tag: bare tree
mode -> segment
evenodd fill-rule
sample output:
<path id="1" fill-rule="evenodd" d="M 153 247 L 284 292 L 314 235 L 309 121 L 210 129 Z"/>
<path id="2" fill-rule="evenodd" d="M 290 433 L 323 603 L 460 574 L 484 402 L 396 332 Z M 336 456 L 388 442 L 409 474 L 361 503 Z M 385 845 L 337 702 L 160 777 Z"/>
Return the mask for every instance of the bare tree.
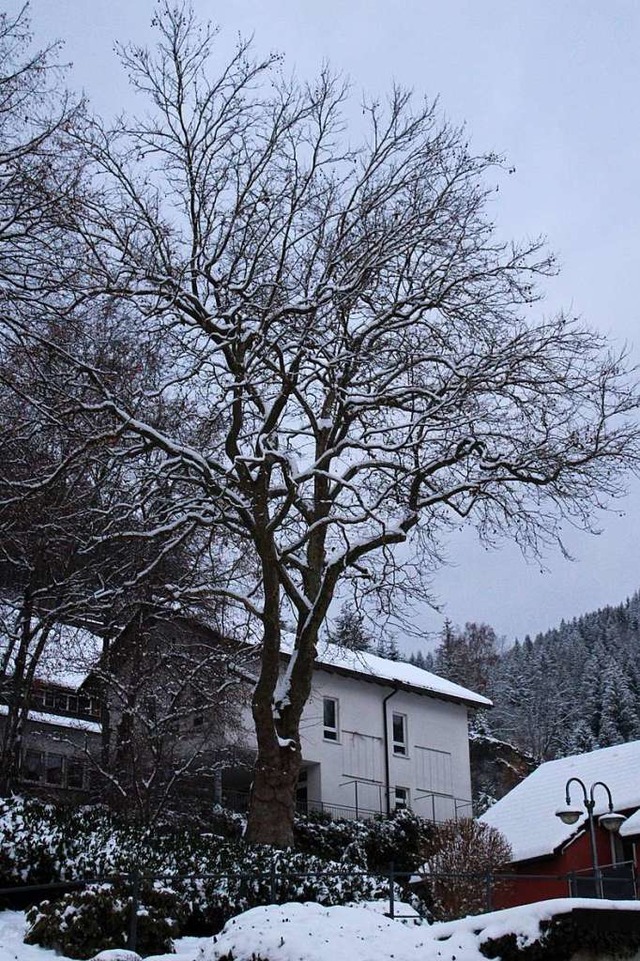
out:
<path id="1" fill-rule="evenodd" d="M 202 618 L 197 621 L 163 612 L 155 613 L 140 609 L 93 668 L 86 686 L 96 690 L 108 710 L 106 751 L 90 753 L 90 760 L 101 796 L 145 824 L 152 824 L 170 809 L 186 812 L 210 807 L 217 796 L 222 769 L 247 762 L 241 714 L 246 701 L 245 683 L 240 678 L 244 650 L 206 625 Z M 229 670 L 230 662 L 239 669 L 234 674 Z"/>
<path id="2" fill-rule="evenodd" d="M 117 426 L 104 417 L 101 424 L 84 422 L 67 403 L 64 373 L 57 356 L 33 345 L 27 350 L 7 348 L 0 362 L 0 700 L 8 708 L 0 739 L 1 791 L 10 790 L 19 771 L 24 727 L 27 718 L 35 679 L 54 656 L 61 624 L 89 627 L 107 642 L 142 608 L 154 612 L 211 610 L 211 604 L 204 604 L 201 577 L 208 584 L 214 575 L 208 535 L 197 533 L 195 524 L 173 524 L 171 484 L 155 485 L 154 452 L 143 453 L 123 440 Z M 81 343 L 75 343 L 77 357 L 86 354 Z M 94 354 L 106 351 L 104 344 L 94 346 Z"/>
<path id="3" fill-rule="evenodd" d="M 307 86 L 283 78 L 277 58 L 255 62 L 246 43 L 217 70 L 211 55 L 213 35 L 184 8 L 163 7 L 155 23 L 159 41 L 154 51 L 126 46 L 120 53 L 134 85 L 147 98 L 148 112 L 109 131 L 94 121 L 80 138 L 86 159 L 83 207 L 66 214 L 65 226 L 82 265 L 55 306 L 61 319 L 74 324 L 85 305 L 126 305 L 122 322 L 162 341 L 166 365 L 152 387 L 155 399 L 179 399 L 190 411 L 178 429 L 164 429 L 146 419 L 139 403 L 145 387 L 123 397 L 104 369 L 86 362 L 79 366 L 89 389 L 77 402 L 85 417 L 113 417 L 125 436 L 158 453 L 158 469 L 189 492 L 182 505 L 215 531 L 230 577 L 212 588 L 234 604 L 260 646 L 261 668 L 252 703 L 259 748 L 247 825 L 250 840 L 290 845 L 300 755 L 299 722 L 309 691 L 318 635 L 339 582 L 346 577 L 361 595 L 376 594 L 382 607 L 425 594 L 445 534 L 471 522 L 489 544 L 507 535 L 533 551 L 558 540 L 562 519 L 587 527 L 592 510 L 620 491 L 620 471 L 637 462 L 636 394 L 628 385 L 622 357 L 610 356 L 602 339 L 566 315 L 535 321 L 536 279 L 554 272 L 554 263 L 539 240 L 519 245 L 500 241 L 489 218 L 499 158 L 471 154 L 462 131 L 443 122 L 435 105 L 395 88 L 385 103 L 363 102 L 361 142 L 352 146 L 346 132 L 347 86 L 327 70 Z M 284 632 L 294 634 L 295 652 L 282 676 L 280 652 Z M 14 316 L 9 327 L 26 339 L 35 336 Z"/>

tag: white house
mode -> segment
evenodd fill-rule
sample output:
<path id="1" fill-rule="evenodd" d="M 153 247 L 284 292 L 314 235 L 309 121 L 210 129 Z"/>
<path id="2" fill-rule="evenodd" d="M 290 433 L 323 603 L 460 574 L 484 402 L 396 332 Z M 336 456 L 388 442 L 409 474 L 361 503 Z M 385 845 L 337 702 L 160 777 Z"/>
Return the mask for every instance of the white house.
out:
<path id="1" fill-rule="evenodd" d="M 471 815 L 471 791 L 467 710 L 492 705 L 487 698 L 403 661 L 392 661 L 366 652 L 354 652 L 329 643 L 320 646 L 313 677 L 311 697 L 304 711 L 301 724 L 302 771 L 298 789 L 298 802 L 300 809 L 329 811 L 338 816 L 352 817 L 391 812 L 400 807 L 409 807 L 422 816 L 438 821 Z M 223 780 L 223 790 L 231 782 L 236 788 L 240 786 L 231 772 Z"/>

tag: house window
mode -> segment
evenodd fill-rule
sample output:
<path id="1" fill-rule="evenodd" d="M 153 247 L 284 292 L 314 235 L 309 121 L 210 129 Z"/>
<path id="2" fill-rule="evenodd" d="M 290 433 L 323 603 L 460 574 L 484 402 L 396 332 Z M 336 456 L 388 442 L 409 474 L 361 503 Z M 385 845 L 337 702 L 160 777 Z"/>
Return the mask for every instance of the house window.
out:
<path id="1" fill-rule="evenodd" d="M 100 702 L 96 699 L 85 694 L 81 694 L 78 699 L 78 713 L 81 715 L 100 717 Z"/>
<path id="2" fill-rule="evenodd" d="M 26 781 L 79 790 L 84 789 L 86 785 L 87 769 L 84 760 L 52 753 L 28 749 L 23 756 L 21 776 Z"/>
<path id="3" fill-rule="evenodd" d="M 64 760 L 63 756 L 56 754 L 46 754 L 45 771 L 45 783 L 52 785 L 63 785 L 63 768 Z"/>
<path id="4" fill-rule="evenodd" d="M 392 716 L 392 726 L 393 754 L 401 756 L 407 756 L 407 720 L 406 715 L 395 713 Z"/>
<path id="5" fill-rule="evenodd" d="M 66 765 L 66 786 L 72 789 L 83 789 L 85 784 L 85 765 L 83 761 L 73 758 L 68 758 Z"/>
<path id="6" fill-rule="evenodd" d="M 335 741 L 339 741 L 338 710 L 338 699 L 325 697 L 323 700 L 323 735 L 325 740 Z"/>
<path id="7" fill-rule="evenodd" d="M 44 760 L 42 751 L 28 750 L 24 754 L 22 770 L 22 775 L 25 780 L 35 782 L 40 782 L 44 771 Z"/>
<path id="8" fill-rule="evenodd" d="M 394 793 L 394 808 L 396 811 L 409 809 L 410 805 L 409 789 L 405 787 L 397 786 L 396 785 Z"/>
<path id="9" fill-rule="evenodd" d="M 56 692 L 54 699 L 54 709 L 61 711 L 66 712 L 68 708 L 68 701 L 67 694 L 63 692 Z"/>

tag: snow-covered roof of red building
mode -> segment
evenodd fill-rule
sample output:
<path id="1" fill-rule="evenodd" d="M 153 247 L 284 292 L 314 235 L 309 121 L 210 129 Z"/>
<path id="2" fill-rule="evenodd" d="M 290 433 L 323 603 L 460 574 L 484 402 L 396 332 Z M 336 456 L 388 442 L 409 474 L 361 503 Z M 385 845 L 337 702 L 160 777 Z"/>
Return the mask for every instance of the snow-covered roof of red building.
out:
<path id="1" fill-rule="evenodd" d="M 423 669 L 406 662 L 387 659 L 368 652 L 350 650 L 342 646 L 326 642 L 318 645 L 316 664 L 318 668 L 360 676 L 365 679 L 391 686 L 396 686 L 424 694 L 428 694 L 459 702 L 475 707 L 492 707 L 491 700 L 464 687 Z"/>
<path id="2" fill-rule="evenodd" d="M 565 804 L 565 785 L 570 777 L 578 777 L 584 782 L 588 791 L 595 781 L 604 781 L 611 791 L 615 811 L 622 812 L 632 810 L 640 806 L 640 740 L 544 763 L 481 816 L 480 821 L 495 827 L 504 835 L 511 846 L 514 861 L 522 861 L 550 855 L 582 829 L 587 817 L 572 825 L 566 825 L 554 813 Z M 594 793 L 596 817 L 608 810 L 608 798 L 604 788 L 596 787 Z M 571 787 L 571 800 L 583 808 L 583 798 L 580 786 L 574 783 Z"/>

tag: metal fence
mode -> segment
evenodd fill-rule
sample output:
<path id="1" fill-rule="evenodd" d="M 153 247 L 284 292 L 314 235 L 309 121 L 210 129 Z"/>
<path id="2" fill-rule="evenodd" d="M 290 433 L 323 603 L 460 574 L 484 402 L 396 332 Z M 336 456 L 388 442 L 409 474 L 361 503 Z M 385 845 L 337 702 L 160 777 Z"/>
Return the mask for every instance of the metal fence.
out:
<path id="1" fill-rule="evenodd" d="M 337 805 L 311 799 L 299 800 L 296 806 L 297 813 L 304 815 L 313 814 L 327 814 L 333 818 L 351 820 L 369 820 L 388 817 L 381 795 L 380 807 L 373 809 L 363 807 L 356 803 L 352 805 Z M 419 815 L 435 823 L 471 816 L 472 801 L 434 792 L 423 792 L 421 800 L 432 809 L 429 813 Z M 223 790 L 220 800 L 222 806 L 238 813 L 245 813 L 248 809 L 249 793 Z M 446 812 L 438 810 L 438 805 L 447 802 Z M 402 806 L 396 805 L 390 814 L 396 813 Z M 357 791 L 355 796 L 357 802 Z"/>
<path id="2" fill-rule="evenodd" d="M 326 814 L 334 818 L 353 820 L 369 820 L 386 816 L 384 812 L 379 809 L 370 809 L 357 806 L 327 804 L 321 801 L 307 800 L 297 802 L 296 809 L 298 814 Z M 221 798 L 222 806 L 237 813 L 246 813 L 248 809 L 249 797 L 248 793 L 228 791 L 224 791 Z"/>
<path id="3" fill-rule="evenodd" d="M 290 899 L 286 887 L 287 883 L 315 880 L 330 884 L 357 873 L 375 878 L 386 891 L 388 906 L 387 915 L 391 918 L 415 917 L 402 914 L 398 902 L 416 892 L 442 905 L 447 903 L 447 896 L 460 897 L 461 890 L 472 906 L 466 913 L 485 913 L 504 905 L 500 902 L 525 903 L 540 897 L 526 897 L 543 885 L 552 891 L 547 897 L 603 897 L 613 899 L 638 899 L 638 880 L 632 863 L 602 866 L 597 877 L 593 872 L 582 871 L 559 875 L 505 873 L 422 873 L 397 871 L 392 863 L 384 874 L 348 869 L 337 871 L 296 872 L 280 871 L 274 860 L 269 871 L 250 875 L 226 872 L 197 875 L 151 874 L 136 871 L 123 875 L 76 879 L 71 881 L 34 885 L 22 885 L 0 888 L 0 897 L 36 903 L 57 892 L 61 894 L 83 889 L 91 884 L 125 882 L 129 889 L 128 950 L 136 951 L 138 939 L 138 919 L 141 915 L 142 885 L 159 881 L 169 884 L 185 881 L 250 881 L 263 887 L 257 902 L 277 904 Z"/>

